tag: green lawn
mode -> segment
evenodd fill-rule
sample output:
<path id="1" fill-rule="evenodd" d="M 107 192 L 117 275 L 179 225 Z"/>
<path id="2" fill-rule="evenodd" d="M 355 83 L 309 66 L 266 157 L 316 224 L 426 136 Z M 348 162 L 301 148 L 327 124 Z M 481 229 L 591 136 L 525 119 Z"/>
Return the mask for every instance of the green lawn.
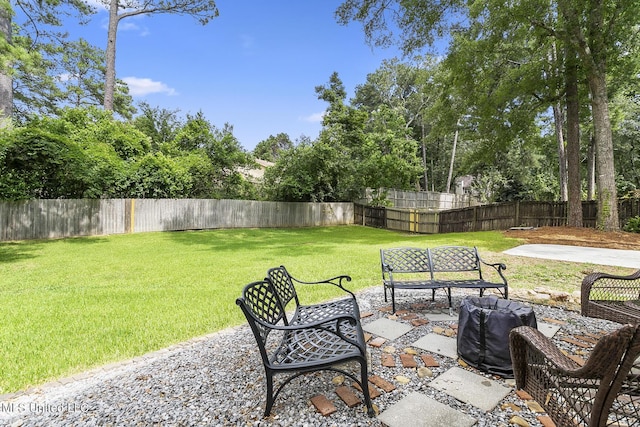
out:
<path id="1" fill-rule="evenodd" d="M 136 356 L 230 326 L 243 323 L 244 319 L 235 302 L 245 284 L 262 278 L 270 267 L 284 264 L 294 276 L 304 280 L 316 280 L 339 274 L 350 274 L 354 280 L 348 286 L 354 290 L 380 285 L 380 247 L 456 245 L 478 246 L 482 256 L 510 263 L 499 252 L 517 245 L 517 240 L 505 238 L 500 232 L 486 232 L 431 235 L 413 235 L 357 226 L 287 229 L 246 229 L 156 233 L 4 243 L 0 245 L 0 393 L 12 392 L 103 364 Z M 337 295 L 334 290 L 314 287 L 304 302 L 314 302 Z M 560 268 L 558 273 L 578 276 L 579 272 Z M 522 266 L 522 271 L 538 271 L 528 262 Z M 521 275 L 516 267 L 514 278 Z"/>

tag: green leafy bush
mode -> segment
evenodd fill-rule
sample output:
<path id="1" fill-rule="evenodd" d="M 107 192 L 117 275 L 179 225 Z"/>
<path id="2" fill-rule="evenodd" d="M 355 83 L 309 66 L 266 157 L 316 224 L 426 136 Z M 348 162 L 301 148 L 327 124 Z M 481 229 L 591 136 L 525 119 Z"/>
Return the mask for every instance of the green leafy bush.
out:
<path id="1" fill-rule="evenodd" d="M 624 231 L 636 233 L 640 233 L 640 216 L 636 216 L 631 218 L 630 218 L 623 228 Z"/>

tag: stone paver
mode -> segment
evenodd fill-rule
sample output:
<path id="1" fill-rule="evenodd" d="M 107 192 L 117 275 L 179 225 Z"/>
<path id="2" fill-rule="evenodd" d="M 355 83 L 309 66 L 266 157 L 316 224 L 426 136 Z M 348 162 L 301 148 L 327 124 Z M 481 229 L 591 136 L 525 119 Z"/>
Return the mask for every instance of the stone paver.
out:
<path id="1" fill-rule="evenodd" d="M 426 312 L 425 317 L 431 321 L 436 322 L 458 322 L 458 314 L 454 312 L 451 316 L 448 311 L 449 310 L 444 310 L 447 312 L 445 313 L 427 313 Z"/>
<path id="2" fill-rule="evenodd" d="M 327 416 L 337 412 L 337 408 L 335 406 L 326 396 L 322 395 L 318 395 L 311 398 L 311 402 L 316 408 L 319 413 L 324 416 Z"/>
<path id="3" fill-rule="evenodd" d="M 461 401 L 472 405 L 485 411 L 490 411 L 504 398 L 513 390 L 504 386 L 497 382 L 488 378 L 460 368 L 455 367 L 448 370 L 431 381 L 429 385 L 452 396 Z"/>
<path id="4" fill-rule="evenodd" d="M 433 333 L 429 333 L 412 344 L 412 346 L 438 354 L 444 356 L 452 358 L 457 358 L 457 342 L 455 338 L 448 337 Z"/>
<path id="5" fill-rule="evenodd" d="M 383 412 L 378 416 L 378 420 L 390 427 L 470 427 L 476 423 L 476 419 L 472 417 L 434 400 L 423 394 L 416 392 L 412 392 Z"/>
<path id="6" fill-rule="evenodd" d="M 560 328 L 560 326 L 544 322 L 537 322 L 537 328 L 541 333 L 550 338 L 552 338 L 555 334 Z"/>
<path id="7" fill-rule="evenodd" d="M 390 320 L 386 318 L 381 318 L 369 323 L 363 324 L 363 330 L 387 339 L 392 340 L 396 339 L 411 330 L 413 328 L 406 324 L 396 321 Z"/>

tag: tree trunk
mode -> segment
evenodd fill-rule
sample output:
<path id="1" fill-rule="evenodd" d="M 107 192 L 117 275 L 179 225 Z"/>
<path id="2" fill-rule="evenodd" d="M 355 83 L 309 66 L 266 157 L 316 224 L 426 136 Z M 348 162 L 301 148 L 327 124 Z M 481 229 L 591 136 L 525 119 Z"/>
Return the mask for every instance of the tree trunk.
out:
<path id="1" fill-rule="evenodd" d="M 589 145 L 587 155 L 587 200 L 595 200 L 595 167 L 596 163 L 595 154 L 595 139 L 593 135 L 589 139 Z"/>
<path id="2" fill-rule="evenodd" d="M 562 109 L 559 101 L 553 105 L 553 109 L 555 128 L 555 132 L 558 150 L 559 168 L 560 197 L 561 201 L 567 201 L 567 163 L 565 149 L 564 133 L 563 132 L 564 119 Z"/>
<path id="3" fill-rule="evenodd" d="M 7 73 L 5 73 L 0 70 L 0 128 L 5 127 L 11 120 L 13 109 L 13 82 L 11 76 Z M 4 8 L 0 8 L 0 33 L 3 34 L 8 43 L 11 43 L 12 34 L 11 31 L 11 19 L 7 12 Z"/>
<path id="4" fill-rule="evenodd" d="M 109 111 L 113 111 L 114 105 L 114 100 L 116 77 L 115 63 L 116 49 L 116 43 L 117 29 L 119 21 L 118 10 L 118 0 L 110 0 L 109 20 L 108 29 L 108 38 L 106 52 L 105 90 L 104 91 L 104 108 Z"/>
<path id="5" fill-rule="evenodd" d="M 567 163 L 568 187 L 568 212 L 567 225 L 574 227 L 582 227 L 582 198 L 580 168 L 580 126 L 578 80 L 578 69 L 576 61 L 576 53 L 570 44 L 567 44 L 565 59 L 566 61 L 565 78 L 567 106 L 567 132 L 566 159 Z"/>
<path id="6" fill-rule="evenodd" d="M 608 105 L 608 99 L 605 73 L 593 68 L 588 76 L 589 88 L 590 88 L 596 152 L 596 166 L 597 178 L 596 182 L 598 203 L 598 210 L 597 227 L 605 231 L 619 231 L 619 223 L 613 149 L 613 142 Z"/>
<path id="7" fill-rule="evenodd" d="M 422 122 L 421 130 L 421 134 L 422 156 L 423 169 L 424 179 L 424 190 L 428 192 L 428 174 L 427 165 L 426 150 L 425 137 L 424 122 Z"/>
<path id="8" fill-rule="evenodd" d="M 460 121 L 458 120 L 456 124 L 456 128 L 453 143 L 452 151 L 448 176 L 446 187 L 446 193 L 450 193 L 450 189 L 453 171 L 454 164 L 456 153 L 457 144 L 459 133 L 459 129 Z"/>

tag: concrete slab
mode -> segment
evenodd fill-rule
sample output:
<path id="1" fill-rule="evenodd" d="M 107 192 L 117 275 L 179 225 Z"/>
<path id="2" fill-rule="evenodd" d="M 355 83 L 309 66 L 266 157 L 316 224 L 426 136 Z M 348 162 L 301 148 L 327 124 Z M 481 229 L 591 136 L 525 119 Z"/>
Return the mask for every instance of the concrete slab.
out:
<path id="1" fill-rule="evenodd" d="M 493 380 L 458 367 L 453 367 L 437 377 L 428 384 L 430 386 L 446 393 L 461 401 L 472 405 L 484 411 L 490 411 L 504 398 L 513 390 Z"/>
<path id="2" fill-rule="evenodd" d="M 432 399 L 427 396 L 417 392 L 412 392 L 383 412 L 376 418 L 388 427 L 471 427 L 478 421 L 470 416 Z"/>
<path id="3" fill-rule="evenodd" d="M 566 261 L 604 265 L 638 268 L 640 264 L 640 251 L 585 247 L 572 246 L 568 245 L 534 244 L 526 244 L 504 251 L 505 254 L 512 255 Z"/>
<path id="4" fill-rule="evenodd" d="M 555 325 L 543 322 L 538 322 L 537 325 L 538 330 L 547 337 L 552 338 L 555 334 L 560 329 L 560 325 Z"/>
<path id="5" fill-rule="evenodd" d="M 456 359 L 458 358 L 457 349 L 457 339 L 433 333 L 431 333 L 422 337 L 412 344 L 412 346 L 428 351 L 444 356 Z"/>
<path id="6" fill-rule="evenodd" d="M 406 324 L 385 318 L 381 318 L 363 325 L 363 330 L 390 340 L 396 339 L 411 330 L 413 328 Z"/>
<path id="7" fill-rule="evenodd" d="M 447 308 L 446 313 L 425 313 L 425 316 L 431 321 L 457 322 L 459 317 L 458 318 L 458 313 L 453 312 L 453 315 L 450 315 L 448 310 Z"/>

